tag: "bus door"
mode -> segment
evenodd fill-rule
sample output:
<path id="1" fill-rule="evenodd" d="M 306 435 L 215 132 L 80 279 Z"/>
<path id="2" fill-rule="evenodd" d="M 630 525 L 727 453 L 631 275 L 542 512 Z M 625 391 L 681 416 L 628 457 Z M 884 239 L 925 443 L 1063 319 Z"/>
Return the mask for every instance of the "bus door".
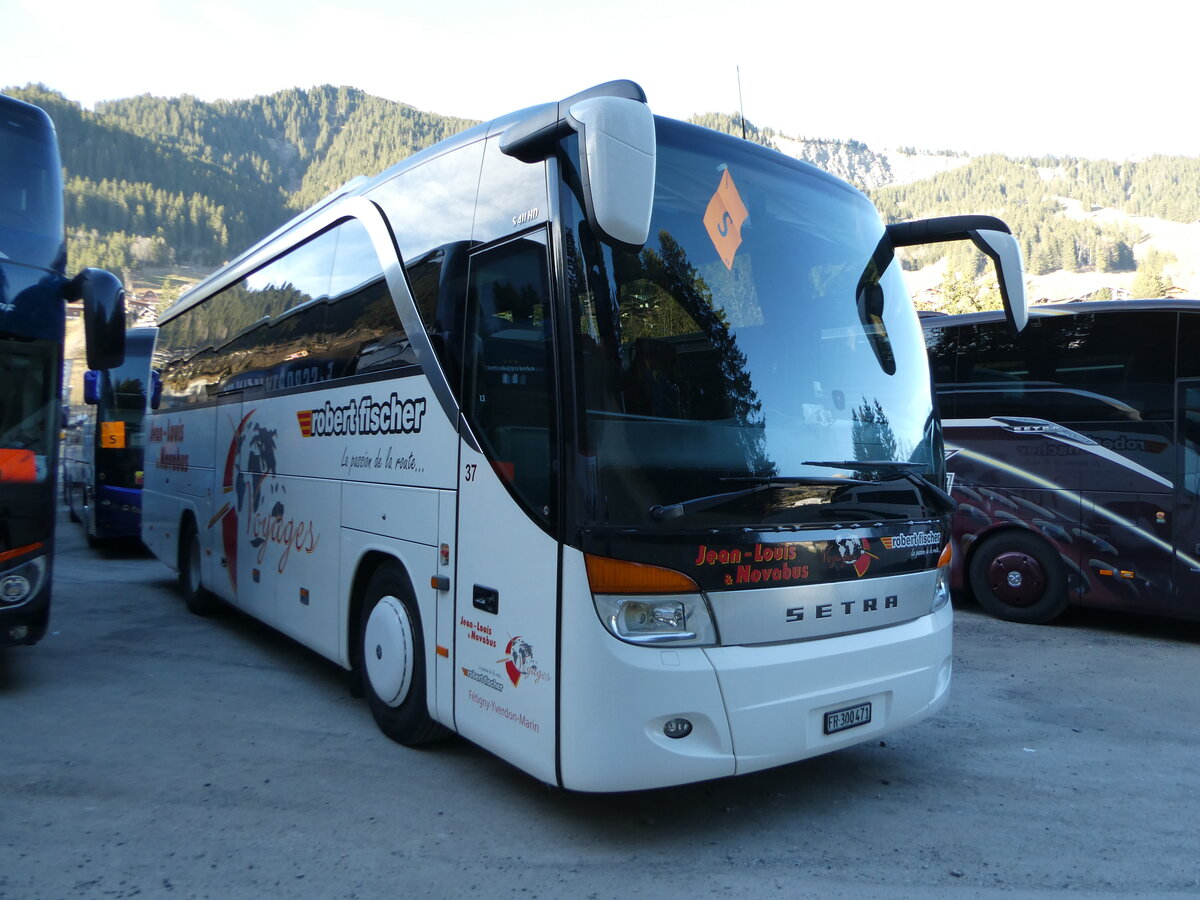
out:
<path id="1" fill-rule="evenodd" d="M 557 423 L 552 311 L 547 240 L 540 231 L 473 255 L 469 267 L 463 370 L 463 433 L 458 482 L 458 530 L 455 587 L 455 720 L 458 732 L 549 782 L 556 782 L 555 757 L 559 545 L 552 525 L 557 521 Z"/>
<path id="2" fill-rule="evenodd" d="M 1174 530 L 1175 560 L 1176 614 L 1182 617 L 1200 618 L 1200 379 L 1182 379 L 1177 386 L 1177 448 L 1178 458 Z"/>

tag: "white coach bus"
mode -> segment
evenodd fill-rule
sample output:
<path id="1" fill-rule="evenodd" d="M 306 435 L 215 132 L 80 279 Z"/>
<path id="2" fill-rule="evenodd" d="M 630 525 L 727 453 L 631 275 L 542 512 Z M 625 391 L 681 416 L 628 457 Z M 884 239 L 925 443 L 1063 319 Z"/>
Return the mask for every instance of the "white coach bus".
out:
<path id="1" fill-rule="evenodd" d="M 884 226 L 864 195 L 817 169 L 743 140 L 652 115 L 637 84 L 614 82 L 474 128 L 415 155 L 371 180 L 358 179 L 282 228 L 198 286 L 162 317 L 155 359 L 164 390 L 148 426 L 142 539 L 171 568 L 196 613 L 231 603 L 356 674 L 380 729 L 405 745 L 456 732 L 545 782 L 584 792 L 651 788 L 760 770 L 864 741 L 920 720 L 945 704 L 951 677 L 951 609 L 947 602 L 948 497 L 922 332 L 892 252 L 896 245 L 969 238 L 996 260 L 1016 324 L 1025 316 L 1019 255 L 1004 223 L 982 216 Z"/>

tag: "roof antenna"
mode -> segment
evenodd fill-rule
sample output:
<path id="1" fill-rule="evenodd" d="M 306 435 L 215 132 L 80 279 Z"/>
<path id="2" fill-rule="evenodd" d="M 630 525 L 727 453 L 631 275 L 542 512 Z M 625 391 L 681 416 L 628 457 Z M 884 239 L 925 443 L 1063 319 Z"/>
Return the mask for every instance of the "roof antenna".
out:
<path id="1" fill-rule="evenodd" d="M 739 99 L 739 116 L 741 120 L 742 138 L 746 140 L 746 125 L 744 113 L 744 106 L 742 98 L 742 91 L 740 75 L 740 65 L 735 66 L 737 76 Z"/>

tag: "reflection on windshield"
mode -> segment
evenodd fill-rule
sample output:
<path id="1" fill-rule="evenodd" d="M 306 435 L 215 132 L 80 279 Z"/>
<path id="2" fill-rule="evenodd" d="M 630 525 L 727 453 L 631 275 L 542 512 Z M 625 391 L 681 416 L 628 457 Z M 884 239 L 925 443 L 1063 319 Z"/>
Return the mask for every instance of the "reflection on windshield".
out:
<path id="1" fill-rule="evenodd" d="M 618 309 L 618 333 L 605 336 L 622 344 L 623 382 L 620 388 L 625 412 L 656 419 L 719 423 L 729 430 L 733 445 L 728 450 L 731 470 L 760 476 L 776 474 L 774 466 L 766 455 L 763 408 L 754 389 L 747 359 L 730 324 L 728 311 L 717 305 L 704 278 L 699 275 L 677 240 L 665 230 L 658 233 L 659 250 L 649 248 L 628 261 L 629 267 L 621 272 L 622 300 Z"/>
<path id="2" fill-rule="evenodd" d="M 50 452 L 53 383 L 50 374 L 51 347 L 38 342 L 28 344 L 15 341 L 5 341 L 0 351 L 0 385 L 5 386 L 0 399 L 0 448 L 31 451 L 43 457 Z"/>
<path id="3" fill-rule="evenodd" d="M 62 251 L 63 235 L 62 191 L 59 158 L 53 132 L 41 112 L 17 105 L 4 98 L 0 103 L 5 115 L 0 115 L 0 259 L 11 259 L 25 264 L 49 268 L 55 265 Z"/>
<path id="4" fill-rule="evenodd" d="M 892 264 L 878 216 L 863 195 L 807 167 L 701 129 L 660 121 L 657 184 L 650 242 L 639 250 L 615 250 L 590 239 L 580 212 L 568 241 L 568 273 L 575 305 L 575 348 L 581 406 L 579 483 L 587 516 L 596 523 L 640 525 L 650 521 L 649 509 L 731 492 L 730 478 L 829 478 L 830 472 L 805 466 L 805 460 L 914 460 L 932 474 L 941 470 L 930 423 L 932 408 L 924 342 L 897 266 Z M 799 514 L 788 489 L 747 493 L 686 517 L 721 523 Z M 915 502 L 916 490 L 902 481 L 882 507 Z M 820 502 L 843 498 L 874 508 L 849 484 Z M 742 205 L 738 216 L 712 215 L 714 207 L 735 205 L 730 189 Z"/>

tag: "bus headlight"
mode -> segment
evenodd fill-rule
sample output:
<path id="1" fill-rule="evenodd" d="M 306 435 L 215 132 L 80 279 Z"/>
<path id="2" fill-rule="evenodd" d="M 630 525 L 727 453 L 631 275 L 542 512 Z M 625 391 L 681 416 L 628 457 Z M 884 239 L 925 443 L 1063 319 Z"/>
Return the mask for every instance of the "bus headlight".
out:
<path id="1" fill-rule="evenodd" d="M 934 613 L 947 605 L 951 598 L 950 589 L 950 566 L 952 555 L 952 545 L 947 542 L 939 558 L 930 613 Z"/>
<path id="2" fill-rule="evenodd" d="M 46 567 L 46 561 L 42 556 L 0 575 L 0 608 L 20 605 L 36 595 L 41 586 Z"/>
<path id="3" fill-rule="evenodd" d="M 589 582 L 598 617 L 616 638 L 634 644 L 709 646 L 717 644 L 716 627 L 707 603 L 693 579 L 676 571 L 656 566 L 585 554 Z"/>
<path id="4" fill-rule="evenodd" d="M 950 600 L 949 573 L 948 567 L 944 567 L 937 570 L 932 602 L 931 609 L 931 613 L 936 612 L 945 606 Z"/>
<path id="5" fill-rule="evenodd" d="M 673 596 L 628 596 L 593 594 L 598 614 L 611 633 L 622 640 L 637 644 L 711 645 L 716 643 L 715 630 L 707 604 L 701 595 Z"/>

